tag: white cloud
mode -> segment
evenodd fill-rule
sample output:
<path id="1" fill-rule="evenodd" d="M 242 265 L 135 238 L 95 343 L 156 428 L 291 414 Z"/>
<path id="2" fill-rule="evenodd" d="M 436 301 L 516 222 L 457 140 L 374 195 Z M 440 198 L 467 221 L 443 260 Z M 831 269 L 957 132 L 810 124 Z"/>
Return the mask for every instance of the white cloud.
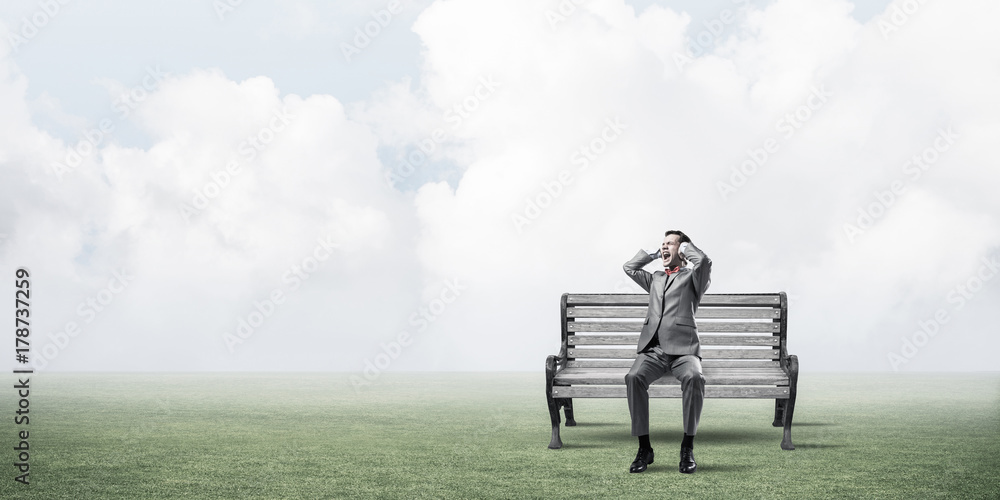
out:
<path id="1" fill-rule="evenodd" d="M 489 363 L 530 369 L 545 348 L 553 352 L 557 330 L 554 309 L 562 291 L 610 291 L 620 274 L 619 267 L 639 245 L 650 247 L 667 226 L 688 230 L 716 259 L 714 292 L 795 289 L 801 311 L 793 311 L 793 339 L 816 369 L 886 369 L 884 341 L 865 344 L 867 338 L 890 339 L 910 330 L 926 301 L 936 299 L 998 240 L 995 204 L 985 192 L 967 201 L 961 190 L 996 177 L 986 166 L 996 154 L 985 149 L 983 131 L 995 129 L 995 119 L 985 113 L 998 101 L 991 91 L 961 96 L 958 89 L 925 101 L 924 89 L 945 89 L 968 73 L 998 79 L 979 62 L 949 63 L 952 72 L 900 68 L 898 60 L 919 60 L 932 39 L 938 54 L 964 51 L 963 42 L 939 35 L 948 28 L 930 8 L 905 27 L 909 39 L 884 41 L 873 22 L 863 28 L 849 17 L 850 3 L 820 0 L 807 2 L 775 2 L 764 10 L 753 10 L 738 35 L 678 73 L 669 69 L 668 52 L 649 46 L 650 9 L 640 22 L 605 4 L 599 12 L 583 9 L 553 30 L 536 22 L 539 10 L 528 3 L 507 2 L 498 12 L 476 9 L 471 2 L 441 3 L 425 12 L 414 28 L 427 44 L 426 88 L 434 95 L 454 95 L 480 73 L 498 75 L 505 87 L 465 132 L 480 148 L 456 190 L 426 185 L 415 198 L 424 230 L 420 257 L 439 276 L 465 272 L 473 283 L 501 304 L 517 304 L 518 316 L 536 319 L 513 332 L 499 325 L 481 332 L 521 341 L 536 355 Z M 930 145 L 940 126 L 961 128 L 962 138 L 856 245 L 845 244 L 842 227 L 872 195 L 902 176 L 903 161 Z M 593 139 L 606 116 L 619 116 L 630 129 L 583 173 L 570 162 L 571 151 Z M 721 201 L 715 186 L 770 137 L 781 146 L 729 201 Z M 524 212 L 525 198 L 538 194 L 566 168 L 575 178 L 521 235 L 512 230 L 511 215 Z M 832 95 L 787 137 L 776 121 L 807 103 L 814 87 Z M 661 45 L 678 48 L 683 16 L 661 13 Z M 453 350 L 469 369 L 483 362 L 473 356 L 480 344 L 443 341 L 436 348 Z M 939 278 L 919 278 L 927 261 L 942 263 Z M 459 324 L 474 324 L 489 307 L 462 316 Z M 981 102 L 980 110 L 954 104 L 955 99 Z M 517 25 L 516 38 L 490 34 Z M 956 243 L 920 243 L 936 236 Z M 984 13 L 968 11 L 966 24 Z M 830 348 L 828 335 L 841 335 Z M 859 354 L 857 345 L 872 347 Z"/>
<path id="2" fill-rule="evenodd" d="M 956 285 L 977 271 L 981 257 L 999 244 L 995 138 L 998 131 L 996 32 L 987 25 L 995 6 L 972 2 L 928 3 L 886 40 L 875 18 L 861 26 L 850 17 L 851 4 L 841 0 L 778 1 L 738 16 L 731 35 L 678 71 L 674 56 L 684 49 L 690 16 L 656 5 L 638 13 L 621 2 L 587 3 L 552 27 L 543 4 L 526 0 L 487 4 L 460 0 L 430 4 L 412 26 L 423 42 L 420 77 L 393 82 L 347 110 L 336 95 L 285 95 L 268 74 L 235 82 L 217 69 L 176 70 L 127 119 L 150 137 L 150 148 L 125 148 L 111 140 L 59 182 L 50 168 L 71 147 L 33 124 L 25 93 L 29 83 L 8 57 L 0 57 L 0 170 L 11 182 L 0 185 L 0 256 L 7 267 L 30 263 L 51 295 L 39 300 L 41 332 L 56 332 L 69 320 L 83 321 L 76 306 L 99 293 L 115 269 L 127 268 L 136 278 L 52 364 L 52 369 L 284 369 L 357 371 L 401 330 L 415 339 L 390 369 L 540 369 L 543 358 L 558 348 L 558 299 L 562 292 L 610 292 L 625 286 L 621 265 L 639 248 L 653 248 L 668 227 L 686 230 L 715 261 L 712 292 L 787 291 L 792 293 L 791 340 L 806 369 L 889 369 L 885 356 Z M 396 159 L 378 157 L 379 146 L 408 153 L 440 129 L 444 135 L 415 179 L 432 179 L 412 189 L 392 189 L 383 178 Z M 288 297 L 232 356 L 221 339 L 247 319 L 275 288 Z M 986 301 L 980 300 L 955 313 L 952 337 L 1000 348 L 984 326 Z M 843 228 L 900 179 L 907 188 L 853 241 Z M 959 136 L 917 180 L 906 174 L 906 161 L 932 147 L 940 129 L 953 127 Z M 777 148 L 724 200 L 718 185 L 768 143 Z M 335 241 L 338 249 L 304 278 L 292 279 L 323 241 Z M 946 348 L 931 344 L 908 367 L 932 370 Z M 466 287 L 453 302 L 437 303 L 445 283 L 457 279 Z M 449 185 L 432 172 L 448 160 L 458 166 L 458 180 Z M 195 206 L 200 191 L 207 204 L 186 221 L 177 206 Z M 990 369 L 982 357 L 965 369 Z M 441 309 L 420 328 L 421 313 Z"/>
<path id="3" fill-rule="evenodd" d="M 36 274 L 35 287 L 56 289 L 40 295 L 37 308 L 49 311 L 36 324 L 40 342 L 72 320 L 84 329 L 50 364 L 50 369 L 296 369 L 353 368 L 373 340 L 330 325 L 354 324 L 360 332 L 379 332 L 405 320 L 401 312 L 386 311 L 383 302 L 407 304 L 419 298 L 408 290 L 420 282 L 419 273 L 395 247 L 412 236 L 404 199 L 385 186 L 375 154 L 375 139 L 367 129 L 346 119 L 342 105 L 332 96 L 283 97 L 266 76 L 235 83 L 216 71 L 198 71 L 166 80 L 141 104 L 132 118 L 154 141 L 148 151 L 102 143 L 99 152 L 58 180 L 48 164 L 65 156 L 68 147 L 32 128 L 24 113 L 4 115 L 11 133 L 3 139 L 4 175 L 22 188 L 5 199 L 5 225 L 4 263 L 29 266 Z M 230 355 L 222 339 L 277 288 L 289 298 L 247 342 Z M 79 313 L 77 305 L 99 294 L 114 272 L 123 269 L 135 279 L 94 317 Z M 19 79 L 14 75 L 4 80 L 4 97 L 16 97 Z M 324 241 L 323 259 L 309 260 Z M 402 271 L 383 265 L 391 260 L 401 265 Z M 291 271 L 304 268 L 301 278 Z M 269 360 L 275 352 L 289 353 Z"/>

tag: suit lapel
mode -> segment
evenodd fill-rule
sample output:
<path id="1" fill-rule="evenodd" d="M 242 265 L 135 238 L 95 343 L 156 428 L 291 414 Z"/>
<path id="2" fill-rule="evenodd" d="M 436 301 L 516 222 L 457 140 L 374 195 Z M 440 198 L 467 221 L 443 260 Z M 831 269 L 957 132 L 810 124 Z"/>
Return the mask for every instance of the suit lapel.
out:
<path id="1" fill-rule="evenodd" d="M 678 273 L 674 273 L 668 276 L 665 275 L 666 279 L 666 281 L 664 287 L 664 293 L 670 287 L 676 278 L 679 273 L 678 271 Z"/>
<path id="2" fill-rule="evenodd" d="M 662 289 L 660 293 L 660 313 L 662 316 L 665 306 L 665 299 L 667 291 L 675 278 L 676 273 L 669 276 L 663 273 L 664 284 L 662 285 Z"/>

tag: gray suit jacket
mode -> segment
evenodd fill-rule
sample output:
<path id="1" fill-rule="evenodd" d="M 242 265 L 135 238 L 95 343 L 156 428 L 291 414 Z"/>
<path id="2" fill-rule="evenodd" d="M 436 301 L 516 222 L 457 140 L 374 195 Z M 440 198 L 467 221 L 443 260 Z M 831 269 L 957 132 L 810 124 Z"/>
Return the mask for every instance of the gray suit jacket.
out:
<path id="1" fill-rule="evenodd" d="M 712 262 L 704 253 L 691 243 L 683 243 L 679 249 L 693 265 L 689 268 L 683 266 L 679 272 L 671 274 L 668 278 L 665 272 L 661 271 L 650 273 L 641 268 L 655 260 L 642 249 L 629 261 L 623 265 L 625 273 L 649 293 L 650 298 L 647 315 L 637 344 L 637 354 L 649 349 L 655 332 L 658 338 L 661 349 L 667 354 L 700 356 L 700 343 L 694 317 L 703 295 L 709 286 Z"/>

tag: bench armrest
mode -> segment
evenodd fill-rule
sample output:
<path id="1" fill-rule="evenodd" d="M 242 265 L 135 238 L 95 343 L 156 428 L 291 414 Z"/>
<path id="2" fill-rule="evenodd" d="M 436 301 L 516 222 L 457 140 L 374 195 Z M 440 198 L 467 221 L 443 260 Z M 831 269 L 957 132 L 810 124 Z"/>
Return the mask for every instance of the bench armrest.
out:
<path id="1" fill-rule="evenodd" d="M 560 304 L 560 318 L 561 328 L 560 343 L 561 343 L 559 352 L 555 357 L 555 364 L 563 367 L 564 368 L 568 359 L 568 319 L 567 317 L 568 293 L 564 293 L 561 297 Z"/>
<path id="2" fill-rule="evenodd" d="M 546 368 L 550 367 L 549 366 L 550 360 L 555 371 L 558 371 L 565 367 L 568 360 L 566 353 L 564 348 L 559 354 L 555 355 L 549 355 L 546 360 Z"/>

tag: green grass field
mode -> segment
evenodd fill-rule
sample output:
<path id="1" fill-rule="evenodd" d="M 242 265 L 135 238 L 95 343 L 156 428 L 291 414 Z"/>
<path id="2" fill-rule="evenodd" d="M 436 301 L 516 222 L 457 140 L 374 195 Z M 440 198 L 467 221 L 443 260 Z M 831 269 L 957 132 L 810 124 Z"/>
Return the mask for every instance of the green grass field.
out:
<path id="1" fill-rule="evenodd" d="M 4 389 L 0 441 L 5 452 L 0 498 L 604 498 L 608 497 L 763 498 L 1000 498 L 1000 374 L 946 375 L 802 375 L 793 431 L 796 451 L 780 450 L 781 429 L 772 427 L 773 401 L 706 399 L 695 450 L 699 471 L 690 476 L 677 473 L 681 418 L 679 400 L 653 400 L 651 414 L 656 462 L 643 474 L 626 473 L 637 446 L 630 433 L 625 399 L 575 401 L 577 427 L 563 428 L 564 449 L 547 450 L 550 433 L 542 373 L 462 374 L 386 374 L 358 394 L 341 374 L 34 374 L 31 384 L 31 486 L 14 482 L 14 389 Z"/>

